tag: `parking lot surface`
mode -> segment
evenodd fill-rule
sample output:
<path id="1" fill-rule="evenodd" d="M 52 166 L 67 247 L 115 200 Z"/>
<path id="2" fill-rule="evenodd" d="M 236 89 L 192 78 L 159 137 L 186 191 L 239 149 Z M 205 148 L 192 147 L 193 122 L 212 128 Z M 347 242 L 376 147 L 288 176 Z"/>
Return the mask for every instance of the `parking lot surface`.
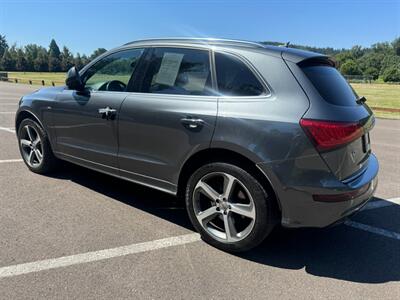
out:
<path id="1" fill-rule="evenodd" d="M 272 299 L 314 299 L 318 298 L 339 299 L 400 299 L 400 121 L 378 119 L 371 134 L 372 148 L 380 162 L 379 184 L 375 199 L 360 212 L 344 224 L 326 229 L 277 230 L 260 247 L 241 255 L 232 255 L 213 248 L 201 241 L 191 226 L 183 206 L 176 198 L 150 189 L 65 163 L 61 169 L 50 176 L 37 175 L 29 171 L 20 158 L 14 130 L 14 118 L 18 100 L 23 95 L 38 88 L 24 85 L 0 83 L 0 299 L 23 298 L 142 298 L 185 299 L 189 298 Z"/>

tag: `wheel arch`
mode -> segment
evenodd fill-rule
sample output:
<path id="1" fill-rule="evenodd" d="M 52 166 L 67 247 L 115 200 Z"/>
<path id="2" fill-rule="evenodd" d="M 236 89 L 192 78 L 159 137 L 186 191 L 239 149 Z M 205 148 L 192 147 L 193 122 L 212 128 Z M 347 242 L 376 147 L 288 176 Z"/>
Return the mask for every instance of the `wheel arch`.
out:
<path id="1" fill-rule="evenodd" d="M 44 129 L 43 125 L 39 118 L 32 112 L 28 110 L 24 109 L 19 111 L 18 112 L 15 119 L 15 130 L 17 134 L 18 132 L 18 130 L 21 123 L 24 119 L 31 119 L 35 121 Z"/>
<path id="2" fill-rule="evenodd" d="M 222 162 L 229 163 L 241 167 L 255 177 L 268 193 L 273 195 L 279 211 L 281 210 L 279 200 L 270 180 L 265 173 L 260 170 L 256 165 L 256 163 L 244 155 L 234 151 L 222 148 L 208 148 L 197 152 L 187 159 L 181 169 L 179 176 L 178 183 L 177 196 L 183 200 L 187 183 L 192 173 L 201 166 L 213 162 Z"/>

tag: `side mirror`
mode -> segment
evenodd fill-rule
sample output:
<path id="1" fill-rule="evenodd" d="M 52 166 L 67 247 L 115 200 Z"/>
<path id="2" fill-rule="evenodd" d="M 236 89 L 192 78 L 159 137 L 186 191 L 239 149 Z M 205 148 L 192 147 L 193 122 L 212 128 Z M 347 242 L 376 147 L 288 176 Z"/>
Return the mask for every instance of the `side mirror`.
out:
<path id="1" fill-rule="evenodd" d="M 80 91 L 84 89 L 84 85 L 81 79 L 79 72 L 75 66 L 68 70 L 66 78 L 66 85 L 67 85 L 69 89 Z"/>

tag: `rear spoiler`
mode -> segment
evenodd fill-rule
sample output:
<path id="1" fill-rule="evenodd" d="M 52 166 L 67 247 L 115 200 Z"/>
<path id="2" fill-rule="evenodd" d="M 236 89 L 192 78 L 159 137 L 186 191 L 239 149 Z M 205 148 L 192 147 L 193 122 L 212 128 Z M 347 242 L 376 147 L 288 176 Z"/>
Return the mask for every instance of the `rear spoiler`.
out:
<path id="1" fill-rule="evenodd" d="M 301 50 L 293 48 L 283 48 L 281 52 L 281 55 L 284 60 L 292 62 L 296 64 L 298 64 L 305 65 L 310 63 L 313 64 L 322 64 L 329 65 L 333 67 L 337 66 L 335 60 L 325 55 L 319 53 Z"/>
<path id="2" fill-rule="evenodd" d="M 299 66 L 300 67 L 314 66 L 323 65 L 330 66 L 336 68 L 337 66 L 337 64 L 335 60 L 329 57 L 325 56 L 318 56 L 314 57 L 308 58 L 297 63 Z"/>

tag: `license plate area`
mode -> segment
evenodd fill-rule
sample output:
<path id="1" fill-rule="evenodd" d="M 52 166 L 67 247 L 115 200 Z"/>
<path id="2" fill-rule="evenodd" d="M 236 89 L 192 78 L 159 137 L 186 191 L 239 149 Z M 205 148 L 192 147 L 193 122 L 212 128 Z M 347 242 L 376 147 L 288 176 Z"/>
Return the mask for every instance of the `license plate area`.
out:
<path id="1" fill-rule="evenodd" d="M 368 153 L 371 152 L 370 139 L 370 137 L 369 132 L 367 133 L 366 134 L 362 136 L 362 148 L 364 153 Z"/>

